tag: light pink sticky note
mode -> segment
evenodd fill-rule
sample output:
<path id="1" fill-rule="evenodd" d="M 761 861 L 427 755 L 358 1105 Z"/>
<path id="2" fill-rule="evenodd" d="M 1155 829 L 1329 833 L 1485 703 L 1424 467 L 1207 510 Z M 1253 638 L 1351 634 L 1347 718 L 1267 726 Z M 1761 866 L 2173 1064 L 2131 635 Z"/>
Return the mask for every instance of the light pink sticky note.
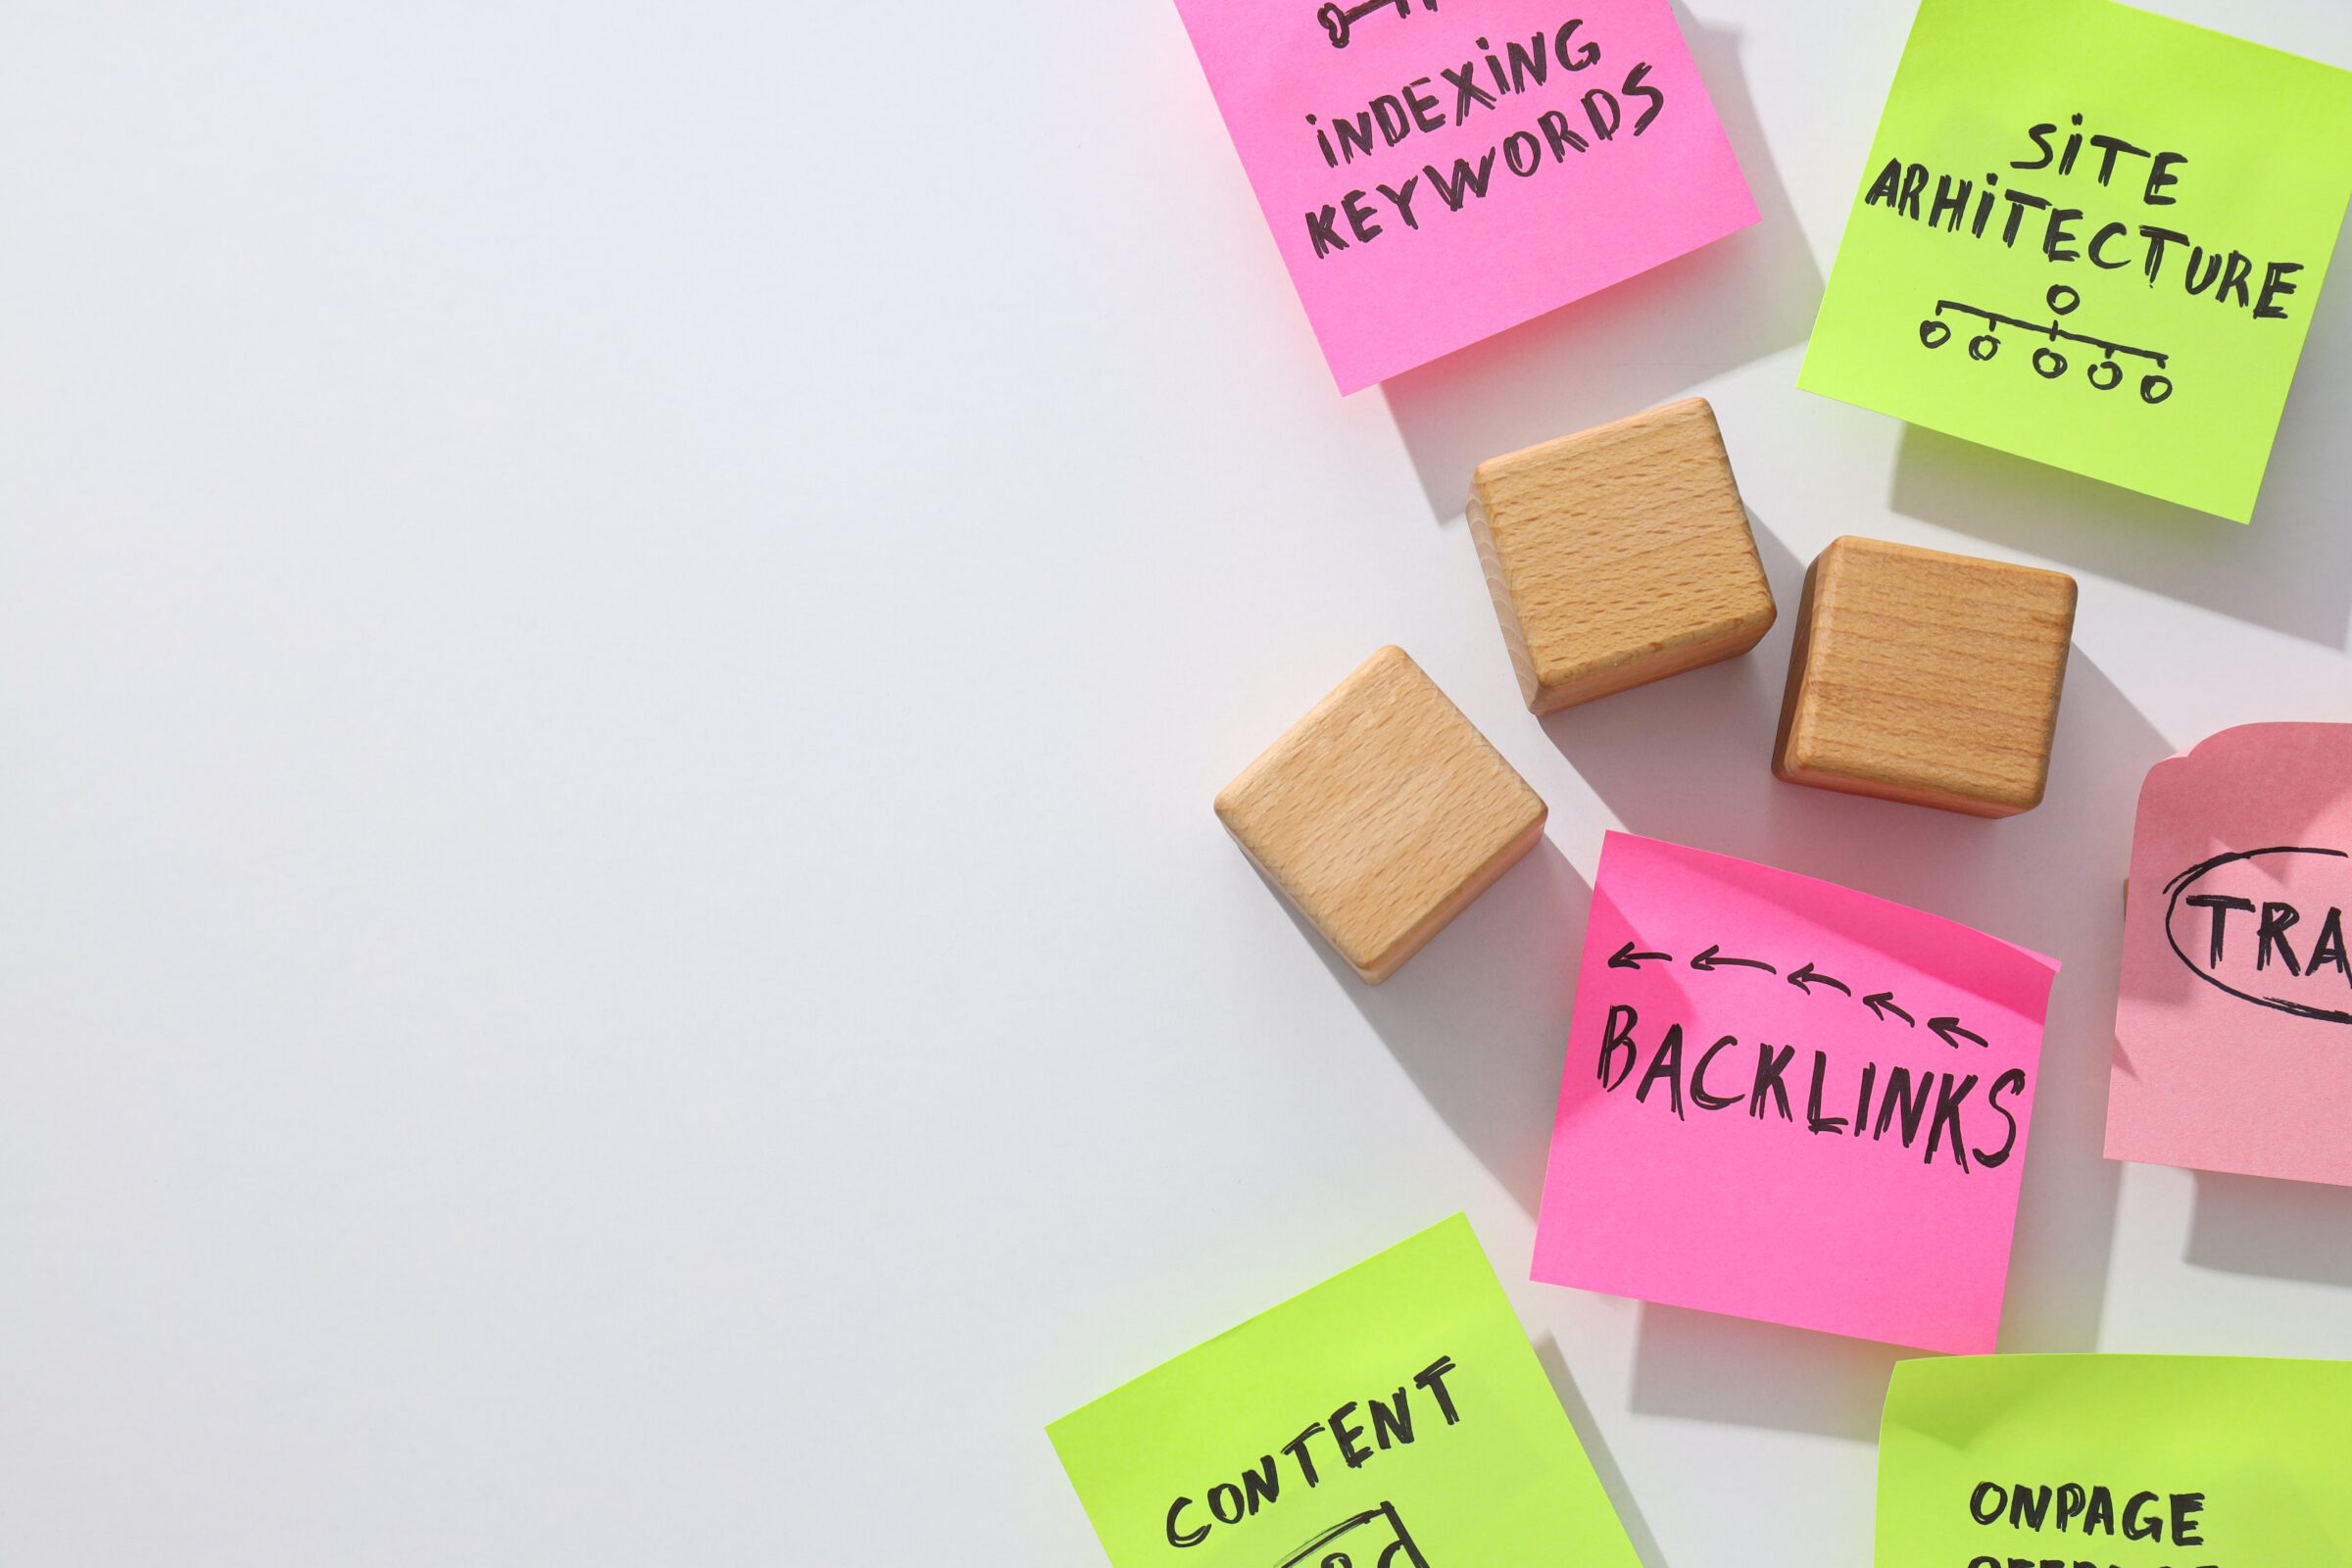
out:
<path id="1" fill-rule="evenodd" d="M 1941 917 L 1782 869 L 1615 832 L 1604 843 L 1576 1000 L 1532 1272 L 1537 1280 L 1924 1348 L 1972 1354 L 1995 1348 L 2054 960 Z"/>
<path id="2" fill-rule="evenodd" d="M 2105 1152 L 2109 1157 L 2352 1186 L 2352 963 L 2346 959 L 2345 910 L 2352 907 L 2352 724 L 2266 723 L 2230 728 L 2150 769 L 2140 793 L 2132 856 Z"/>
<path id="3" fill-rule="evenodd" d="M 1309 0 L 1177 0 L 1178 8 L 1342 393 L 1351 392 L 1614 283 L 1756 221 L 1759 215 L 1667 0 L 1592 0 L 1571 10 L 1520 0 L 1387 0 L 1349 5 Z"/>

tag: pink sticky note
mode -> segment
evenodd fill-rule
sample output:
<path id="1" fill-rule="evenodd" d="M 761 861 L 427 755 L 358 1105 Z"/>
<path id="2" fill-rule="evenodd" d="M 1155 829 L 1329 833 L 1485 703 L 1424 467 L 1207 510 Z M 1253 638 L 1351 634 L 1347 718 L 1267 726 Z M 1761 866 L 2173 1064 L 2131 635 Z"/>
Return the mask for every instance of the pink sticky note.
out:
<path id="1" fill-rule="evenodd" d="M 2105 1152 L 2109 1157 L 2352 1186 L 2352 963 L 2347 963 L 2344 909 L 2352 906 L 2352 724 L 2264 723 L 2231 728 L 2150 769 L 2140 793 L 2132 856 Z"/>
<path id="2" fill-rule="evenodd" d="M 1759 214 L 1666 0 L 1594 0 L 1574 10 L 1511 0 L 1441 8 L 1438 0 L 1316 4 L 1314 0 L 1176 0 L 1226 122 L 1342 392 L 1351 392 L 1619 281 L 1756 221 Z"/>
<path id="3" fill-rule="evenodd" d="M 1778 868 L 1615 832 L 1605 840 L 1579 983 L 1532 1271 L 1537 1280 L 1924 1348 L 1972 1354 L 1995 1348 L 2053 960 L 1944 918 Z"/>

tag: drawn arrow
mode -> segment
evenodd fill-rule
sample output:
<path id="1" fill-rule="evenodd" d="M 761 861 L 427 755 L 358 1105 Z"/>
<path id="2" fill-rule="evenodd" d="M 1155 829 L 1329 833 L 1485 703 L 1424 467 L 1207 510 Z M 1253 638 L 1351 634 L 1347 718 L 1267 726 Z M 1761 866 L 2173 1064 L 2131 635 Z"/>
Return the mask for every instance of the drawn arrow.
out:
<path id="1" fill-rule="evenodd" d="M 1816 984 L 1830 987 L 1848 997 L 1852 995 L 1850 988 L 1842 982 L 1818 971 L 1808 961 L 1798 969 L 1786 976 L 1788 982 L 1810 995 L 1810 988 Z"/>
<path id="2" fill-rule="evenodd" d="M 1754 968 L 1777 974 L 1778 970 L 1773 964 L 1759 960 L 1722 956 L 1717 946 L 1712 944 L 1690 960 L 1691 968 L 1704 972 L 1723 966 L 1738 966 Z"/>
<path id="3" fill-rule="evenodd" d="M 1930 1018 L 1928 1027 L 1953 1049 L 1959 1049 L 1959 1039 L 1966 1039 L 1981 1048 L 1987 1047 L 1988 1043 L 1984 1038 L 1961 1027 L 1956 1017 L 1946 1016 Z"/>
<path id="4" fill-rule="evenodd" d="M 1638 969 L 1642 960 L 1659 960 L 1671 962 L 1671 956 L 1665 953 L 1647 952 L 1637 952 L 1634 943 L 1629 940 L 1608 961 L 1608 966 L 1614 968 Z"/>
<path id="5" fill-rule="evenodd" d="M 1907 1026 L 1916 1027 L 1916 1020 L 1905 1010 L 1893 1004 L 1892 992 L 1882 992 L 1867 996 L 1863 999 L 1866 1005 L 1884 1022 L 1888 1013 L 1900 1018 Z"/>

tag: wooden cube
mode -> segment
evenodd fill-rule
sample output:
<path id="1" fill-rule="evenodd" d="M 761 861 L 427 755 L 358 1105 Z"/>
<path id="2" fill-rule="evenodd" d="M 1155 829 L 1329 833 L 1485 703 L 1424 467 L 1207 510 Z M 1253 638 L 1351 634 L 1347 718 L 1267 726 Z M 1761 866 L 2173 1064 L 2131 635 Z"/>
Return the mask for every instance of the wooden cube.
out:
<path id="1" fill-rule="evenodd" d="M 2077 598 L 2077 583 L 2064 573 L 1874 540 L 1846 537 L 1832 542 L 1807 572 L 1776 748 L 1774 772 L 1787 781 L 1992 817 L 2030 810 L 2043 797 Z"/>
<path id="2" fill-rule="evenodd" d="M 1467 515 L 1529 710 L 1541 714 L 1741 654 L 1754 646 L 1775 621 L 1775 605 L 1711 408 L 1703 399 L 1690 399 L 1481 464 L 1474 475 Z"/>
<path id="3" fill-rule="evenodd" d="M 1389 646 L 1378 651 L 1218 795 L 1215 811 L 1251 858 L 1366 981 L 1385 980 L 1538 841 L 1547 812 L 1543 801 L 1402 650 Z"/>

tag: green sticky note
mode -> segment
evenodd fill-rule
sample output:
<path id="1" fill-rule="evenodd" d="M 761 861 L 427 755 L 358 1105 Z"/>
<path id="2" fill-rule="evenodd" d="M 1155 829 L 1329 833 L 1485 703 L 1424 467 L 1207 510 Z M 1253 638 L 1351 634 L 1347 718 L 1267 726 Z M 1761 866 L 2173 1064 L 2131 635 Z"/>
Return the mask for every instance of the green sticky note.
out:
<path id="1" fill-rule="evenodd" d="M 1640 1562 L 1466 1219 L 1458 1214 L 1218 1337 L 1053 1424 L 1048 1431 L 1115 1568 L 1178 1564 L 1208 1568 L 1636 1568 Z"/>
<path id="2" fill-rule="evenodd" d="M 2085 1354 L 1984 1356 L 1902 1361 L 1895 1369 L 1881 1434 L 1875 1563 L 1881 1568 L 1997 1568 L 2016 1563 L 2132 1568 L 2316 1568 L 2352 1563 L 2352 1362 L 2229 1357 Z"/>
<path id="3" fill-rule="evenodd" d="M 2104 0 L 1923 0 L 1861 180 L 1799 379 L 1802 388 L 2236 520 L 2248 521 L 2352 187 L 2352 74 Z"/>

